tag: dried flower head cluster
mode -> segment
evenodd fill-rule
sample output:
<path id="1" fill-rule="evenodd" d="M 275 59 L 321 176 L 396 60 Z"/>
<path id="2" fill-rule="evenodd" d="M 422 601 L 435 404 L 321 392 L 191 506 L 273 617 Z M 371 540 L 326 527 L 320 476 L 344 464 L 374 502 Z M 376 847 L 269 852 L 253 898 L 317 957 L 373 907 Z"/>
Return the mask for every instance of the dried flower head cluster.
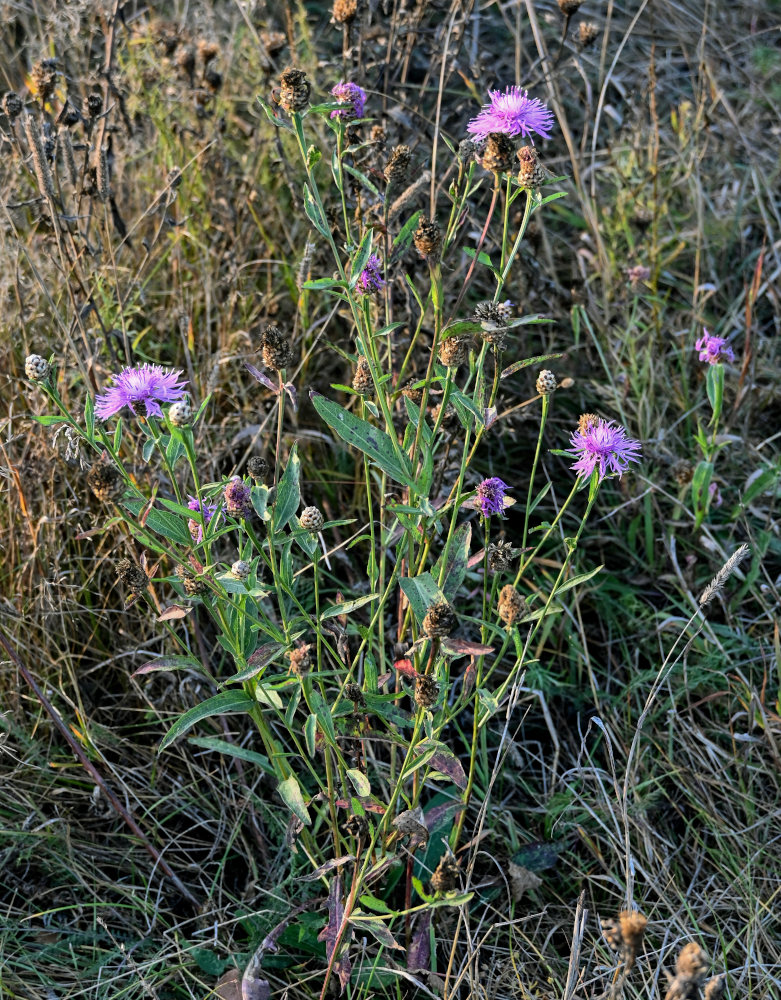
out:
<path id="1" fill-rule="evenodd" d="M 540 160 L 539 155 L 535 147 L 530 145 L 524 145 L 517 151 L 517 157 L 519 164 L 518 180 L 520 185 L 525 188 L 539 188 L 545 180 L 545 172 Z"/>
<path id="2" fill-rule="evenodd" d="M 451 605 L 445 599 L 430 606 L 421 624 L 423 634 L 429 638 L 445 637 L 451 634 L 456 624 L 456 615 Z"/>
<path id="3" fill-rule="evenodd" d="M 446 893 L 454 890 L 459 886 L 460 866 L 456 858 L 451 854 L 447 852 L 442 858 L 432 874 L 430 882 L 432 889 L 436 892 Z"/>
<path id="4" fill-rule="evenodd" d="M 150 581 L 148 576 L 142 569 L 127 558 L 123 558 L 116 564 L 116 570 L 119 581 L 128 589 L 130 597 L 128 603 L 139 596 L 148 586 Z"/>
<path id="5" fill-rule="evenodd" d="M 620 912 L 617 919 L 605 920 L 601 922 L 603 934 L 607 943 L 614 951 L 618 951 L 627 971 L 631 970 L 634 965 L 637 955 L 641 949 L 643 940 L 647 925 L 647 918 L 640 912 L 633 909 Z"/>
<path id="6" fill-rule="evenodd" d="M 184 566 L 180 566 L 177 571 L 183 588 L 187 596 L 192 598 L 201 597 L 208 593 L 209 589 L 208 585 L 204 579 L 190 569 Z"/>
<path id="7" fill-rule="evenodd" d="M 439 260 L 442 244 L 442 233 L 437 223 L 425 216 L 421 216 L 413 239 L 415 247 L 421 257 L 433 263 Z"/>
<path id="8" fill-rule="evenodd" d="M 395 147 L 392 151 L 384 170 L 384 176 L 388 184 L 398 184 L 403 183 L 406 179 L 409 168 L 411 156 L 411 151 L 408 145 L 402 144 Z"/>
<path id="9" fill-rule="evenodd" d="M 502 572 L 509 569 L 516 554 L 517 554 L 511 543 L 506 541 L 500 541 L 498 542 L 489 544 L 488 551 L 488 564 L 490 572 Z"/>
<path id="10" fill-rule="evenodd" d="M 476 152 L 476 159 L 483 168 L 496 174 L 512 172 L 515 153 L 515 144 L 509 136 L 502 132 L 497 131 L 488 133 L 480 150 Z"/>
<path id="11" fill-rule="evenodd" d="M 293 356 L 288 337 L 284 336 L 277 326 L 270 324 L 265 327 L 261 337 L 261 352 L 264 365 L 272 371 L 280 371 L 286 369 L 292 362 Z"/>
<path id="12" fill-rule="evenodd" d="M 725 361 L 734 362 L 734 352 L 725 339 L 712 335 L 708 332 L 707 328 L 703 328 L 703 335 L 695 342 L 695 349 L 699 351 L 699 360 L 704 361 L 711 365 L 714 365 Z"/>
<path id="13" fill-rule="evenodd" d="M 490 101 L 469 124 L 467 130 L 471 136 L 484 139 L 493 133 L 503 133 L 509 136 L 520 136 L 532 138 L 534 133 L 544 138 L 549 138 L 554 124 L 553 114 L 542 101 L 528 96 L 528 92 L 517 86 L 506 87 L 504 92 L 497 90 L 489 92 Z"/>
<path id="14" fill-rule="evenodd" d="M 251 478 L 257 482 L 264 482 L 269 472 L 269 465 L 265 458 L 258 456 L 251 456 L 248 460 L 246 466 L 247 473 Z"/>
<path id="15" fill-rule="evenodd" d="M 358 361 L 355 373 L 352 382 L 352 387 L 357 394 L 364 395 L 371 395 L 374 391 L 374 382 L 372 376 L 371 367 L 368 361 L 365 357 L 361 356 Z"/>
<path id="16" fill-rule="evenodd" d="M 162 417 L 162 411 L 159 404 L 175 402 L 183 397 L 187 381 L 179 378 L 182 374 L 181 370 L 167 370 L 159 365 L 146 363 L 139 367 L 127 367 L 113 377 L 114 384 L 95 399 L 95 413 L 98 418 L 105 420 L 119 412 L 126 406 L 135 414 L 137 405 L 144 404 L 146 416 Z"/>
<path id="17" fill-rule="evenodd" d="M 289 662 L 289 672 L 298 676 L 303 676 L 308 670 L 311 665 L 311 657 L 310 652 L 312 647 L 311 644 L 300 644 L 287 651 L 286 655 Z"/>
<path id="18" fill-rule="evenodd" d="M 414 700 L 419 707 L 425 709 L 430 709 L 435 705 L 439 695 L 440 688 L 436 681 L 431 677 L 427 675 L 420 675 L 416 677 L 415 685 Z"/>
<path id="19" fill-rule="evenodd" d="M 97 499 L 106 503 L 118 500 L 123 494 L 125 490 L 125 481 L 119 470 L 109 458 L 105 451 L 100 458 L 89 470 L 86 477 L 88 486 Z"/>
<path id="20" fill-rule="evenodd" d="M 477 487 L 477 500 L 482 514 L 486 517 L 503 512 L 505 503 L 505 493 L 508 487 L 498 476 L 482 480 Z"/>
<path id="21" fill-rule="evenodd" d="M 723 974 L 715 976 L 706 981 L 710 961 L 707 955 L 697 942 L 689 941 L 680 951 L 677 957 L 675 976 L 668 976 L 670 983 L 664 1000 L 698 1000 L 702 996 L 707 1000 L 721 1000 L 726 989 L 726 978 Z"/>
<path id="22" fill-rule="evenodd" d="M 330 119 L 348 122 L 363 117 L 366 100 L 366 92 L 354 82 L 340 82 L 329 91 L 344 107 L 331 111 Z"/>
<path id="23" fill-rule="evenodd" d="M 335 23 L 349 25 L 354 21 L 357 15 L 358 9 L 358 0 L 334 0 L 332 11 L 332 17 Z"/>
<path id="24" fill-rule="evenodd" d="M 620 478 L 627 470 L 631 462 L 639 462 L 641 446 L 638 441 L 629 438 L 625 429 L 613 421 L 598 419 L 583 431 L 579 429 L 571 434 L 570 454 L 578 460 L 570 467 L 581 477 L 590 478 L 596 469 L 600 482 L 609 475 L 614 474 Z"/>
<path id="25" fill-rule="evenodd" d="M 303 71 L 289 66 L 281 73 L 278 97 L 278 102 L 283 109 L 289 113 L 302 112 L 309 102 L 311 87 Z"/>
<path id="26" fill-rule="evenodd" d="M 508 584 L 501 589 L 497 605 L 497 611 L 500 618 L 507 626 L 511 626 L 528 613 L 528 607 L 526 602 L 514 587 Z"/>
<path id="27" fill-rule="evenodd" d="M 455 336 L 447 338 L 440 343 L 438 355 L 440 362 L 448 367 L 455 368 L 468 362 L 469 355 L 468 340 Z"/>

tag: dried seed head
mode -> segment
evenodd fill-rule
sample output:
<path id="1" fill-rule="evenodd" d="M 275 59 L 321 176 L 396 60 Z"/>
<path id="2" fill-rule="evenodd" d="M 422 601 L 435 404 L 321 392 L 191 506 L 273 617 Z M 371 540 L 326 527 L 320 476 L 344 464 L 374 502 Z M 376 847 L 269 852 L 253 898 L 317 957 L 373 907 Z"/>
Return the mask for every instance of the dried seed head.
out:
<path id="1" fill-rule="evenodd" d="M 301 676 L 305 674 L 311 665 L 311 658 L 310 656 L 311 644 L 302 644 L 287 651 L 286 655 L 289 661 L 289 669 L 290 673 Z"/>
<path id="2" fill-rule="evenodd" d="M 345 823 L 345 831 L 351 836 L 357 839 L 363 839 L 368 835 L 369 831 L 368 823 L 365 817 L 353 814 L 349 817 Z"/>
<path id="3" fill-rule="evenodd" d="M 725 995 L 727 981 L 725 973 L 711 978 L 706 982 L 703 990 L 704 1000 L 722 1000 Z"/>
<path id="4" fill-rule="evenodd" d="M 422 389 L 414 387 L 421 380 L 414 378 L 410 378 L 402 388 L 402 394 L 417 405 L 420 405 L 422 398 Z"/>
<path id="5" fill-rule="evenodd" d="M 392 151 L 389 159 L 384 169 L 384 175 L 388 184 L 398 184 L 403 183 L 406 178 L 409 167 L 411 156 L 410 146 L 402 144 L 395 147 Z"/>
<path id="6" fill-rule="evenodd" d="M 579 433 L 584 434 L 591 428 L 597 425 L 599 418 L 596 414 L 590 413 L 585 413 L 580 415 L 578 422 L 578 429 Z"/>
<path id="7" fill-rule="evenodd" d="M 497 174 L 511 172 L 513 165 L 513 157 L 515 153 L 515 145 L 510 137 L 506 133 L 496 132 L 487 135 L 482 151 L 476 155 L 479 164 L 485 169 Z"/>
<path id="8" fill-rule="evenodd" d="M 206 582 L 196 574 L 186 567 L 180 566 L 177 571 L 181 581 L 185 594 L 189 597 L 198 597 L 208 593 L 209 588 Z"/>
<path id="9" fill-rule="evenodd" d="M 565 16 L 570 17 L 578 10 L 584 1 L 585 0 L 558 0 L 558 4 L 561 11 Z"/>
<path id="10" fill-rule="evenodd" d="M 633 966 L 637 953 L 641 950 L 643 939 L 647 925 L 647 918 L 641 912 L 634 910 L 627 910 L 619 913 L 618 919 L 624 946 L 624 959 L 628 969 Z"/>
<path id="11" fill-rule="evenodd" d="M 414 699 L 417 705 L 424 709 L 429 709 L 435 705 L 438 698 L 440 689 L 438 684 L 432 677 L 423 675 L 416 677 Z"/>
<path id="12" fill-rule="evenodd" d="M 101 93 L 97 92 L 91 92 L 86 99 L 86 114 L 91 119 L 97 118 L 101 113 L 103 109 L 103 98 Z"/>
<path id="13" fill-rule="evenodd" d="M 218 55 L 220 51 L 219 43 L 214 40 L 200 39 L 197 44 L 198 54 L 205 65 L 215 59 Z"/>
<path id="14" fill-rule="evenodd" d="M 470 139 L 464 139 L 459 144 L 457 152 L 457 157 L 460 162 L 465 165 L 474 157 L 478 149 L 477 143 Z"/>
<path id="15" fill-rule="evenodd" d="M 353 22 L 357 15 L 358 9 L 358 4 L 357 0 L 334 0 L 332 11 L 333 20 L 337 23 L 349 25 Z"/>
<path id="16" fill-rule="evenodd" d="M 457 411 L 453 405 L 449 403 L 446 406 L 441 422 L 442 426 L 451 426 L 457 421 L 458 417 Z M 438 423 L 442 409 L 442 404 L 437 404 L 431 411 L 431 419 L 434 424 Z"/>
<path id="17" fill-rule="evenodd" d="M 502 323 L 502 317 L 500 308 L 496 303 L 489 301 L 484 301 L 477 304 L 474 309 L 473 316 L 476 322 L 490 322 L 496 325 Z"/>
<path id="18" fill-rule="evenodd" d="M 196 50 L 194 46 L 187 44 L 182 44 L 177 47 L 174 58 L 175 63 L 180 70 L 191 78 L 195 70 L 196 60 Z"/>
<path id="19" fill-rule="evenodd" d="M 698 943 L 692 941 L 687 943 L 681 950 L 676 960 L 676 970 L 678 974 L 699 981 L 705 977 L 709 963 L 708 957 Z"/>
<path id="20" fill-rule="evenodd" d="M 386 130 L 380 125 L 375 125 L 371 127 L 370 136 L 370 142 L 379 148 L 381 151 L 385 149 L 387 138 Z"/>
<path id="21" fill-rule="evenodd" d="M 361 356 L 358 361 L 357 367 L 352 382 L 352 388 L 358 393 L 362 395 L 368 395 L 374 393 L 374 382 L 372 376 L 370 364 L 366 358 Z"/>
<path id="22" fill-rule="evenodd" d="M 51 367 L 48 361 L 42 357 L 36 354 L 32 354 L 26 357 L 24 366 L 26 377 L 31 381 L 41 382 L 47 379 L 51 371 Z"/>
<path id="23" fill-rule="evenodd" d="M 345 689 L 345 696 L 357 706 L 365 707 L 366 703 L 366 699 L 360 686 L 354 683 L 349 683 Z"/>
<path id="24" fill-rule="evenodd" d="M 598 35 L 598 28 L 595 22 L 581 22 L 579 26 L 579 42 L 582 47 L 585 48 L 593 44 Z"/>
<path id="25" fill-rule="evenodd" d="M 250 565 L 244 559 L 237 559 L 231 566 L 231 574 L 238 580 L 242 582 L 246 581 L 248 579 L 250 571 Z"/>
<path id="26" fill-rule="evenodd" d="M 288 339 L 284 337 L 279 328 L 273 325 L 268 325 L 265 329 L 262 336 L 262 356 L 264 364 L 271 370 L 279 371 L 288 367 L 292 361 L 293 357 L 291 348 Z"/>
<path id="27" fill-rule="evenodd" d="M 30 78 L 36 97 L 42 104 L 49 100 L 54 92 L 56 85 L 56 79 L 57 75 L 55 62 L 52 60 L 42 60 L 35 64 L 32 69 L 30 74 Z"/>
<path id="28" fill-rule="evenodd" d="M 269 54 L 273 56 L 279 53 L 287 44 L 287 37 L 283 32 L 275 31 L 266 31 L 264 30 L 260 32 L 260 38 L 263 45 Z"/>
<path id="29" fill-rule="evenodd" d="M 511 543 L 504 541 L 500 541 L 496 543 L 489 544 L 488 551 L 488 563 L 489 569 L 493 572 L 501 572 L 510 568 L 515 553 Z"/>
<path id="30" fill-rule="evenodd" d="M 548 370 L 544 370 L 540 372 L 536 382 L 536 390 L 540 395 L 545 396 L 552 394 L 558 386 L 558 382 L 554 373 Z"/>
<path id="31" fill-rule="evenodd" d="M 521 147 L 518 151 L 519 168 L 518 179 L 521 186 L 525 188 L 539 188 L 545 180 L 545 173 L 540 161 L 538 153 L 535 147 L 526 145 Z"/>
<path id="32" fill-rule="evenodd" d="M 413 238 L 414 244 L 419 254 L 425 259 L 435 262 L 439 260 L 442 243 L 442 235 L 438 224 L 421 215 L 418 226 Z"/>
<path id="33" fill-rule="evenodd" d="M 309 102 L 311 88 L 304 71 L 288 66 L 281 75 L 278 102 L 288 113 L 300 112 L 304 110 Z"/>
<path id="34" fill-rule="evenodd" d="M 245 518 L 250 516 L 253 510 L 251 500 L 251 488 L 245 484 L 241 478 L 236 477 L 227 484 L 224 491 L 225 508 L 227 513 L 236 518 Z"/>
<path id="35" fill-rule="evenodd" d="M 39 125 L 33 115 L 27 115 L 23 122 L 25 133 L 29 146 L 34 170 L 40 193 L 43 197 L 55 199 L 55 191 L 53 179 L 49 163 L 45 155 Z"/>
<path id="36" fill-rule="evenodd" d="M 92 465 L 86 476 L 87 484 L 97 499 L 106 503 L 119 499 L 125 491 L 125 481 L 119 470 L 104 452 L 99 461 Z"/>
<path id="37" fill-rule="evenodd" d="M 9 91 L 4 96 L 2 102 L 2 110 L 11 122 L 21 115 L 23 108 L 23 103 L 20 97 L 14 91 Z"/>
<path id="38" fill-rule="evenodd" d="M 434 604 L 429 608 L 422 622 L 422 631 L 429 638 L 449 636 L 455 627 L 457 619 L 455 612 L 451 605 L 445 600 Z"/>
<path id="39" fill-rule="evenodd" d="M 508 584 L 501 589 L 497 605 L 497 610 L 500 618 L 510 627 L 517 621 L 528 613 L 528 607 L 525 601 L 513 586 Z"/>
<path id="40" fill-rule="evenodd" d="M 686 459 L 680 459 L 673 464 L 671 471 L 673 477 L 680 487 L 688 486 L 692 482 L 694 475 L 694 468 L 693 463 Z"/>
<path id="41" fill-rule="evenodd" d="M 458 886 L 458 882 L 460 871 L 460 867 L 455 857 L 445 855 L 441 859 L 437 867 L 431 877 L 430 883 L 433 891 L 445 893 L 455 890 Z"/>
<path id="42" fill-rule="evenodd" d="M 442 364 L 454 368 L 467 362 L 469 357 L 468 342 L 462 338 L 456 337 L 449 337 L 442 342 L 439 347 L 439 359 Z"/>
<path id="43" fill-rule="evenodd" d="M 150 581 L 147 575 L 141 568 L 134 564 L 128 558 L 123 558 L 116 565 L 116 569 L 117 575 L 121 583 L 126 586 L 131 595 L 136 596 L 143 592 L 148 586 Z"/>
<path id="44" fill-rule="evenodd" d="M 260 456 L 251 456 L 248 460 L 246 466 L 247 473 L 251 478 L 257 482 L 264 482 L 269 472 L 269 468 L 267 460 Z"/>
<path id="45" fill-rule="evenodd" d="M 192 407 L 187 399 L 181 399 L 174 402 L 168 409 L 168 419 L 173 426 L 180 427 L 187 426 L 190 422 L 192 415 Z"/>
<path id="46" fill-rule="evenodd" d="M 604 938 L 609 947 L 614 951 L 620 950 L 623 946 L 623 939 L 620 925 L 618 921 L 613 919 L 606 919 L 601 921 L 601 926 Z"/>
<path id="47" fill-rule="evenodd" d="M 313 533 L 319 532 L 322 528 L 324 523 L 324 517 L 320 510 L 315 506 L 307 506 L 302 512 L 299 519 L 301 527 Z"/>

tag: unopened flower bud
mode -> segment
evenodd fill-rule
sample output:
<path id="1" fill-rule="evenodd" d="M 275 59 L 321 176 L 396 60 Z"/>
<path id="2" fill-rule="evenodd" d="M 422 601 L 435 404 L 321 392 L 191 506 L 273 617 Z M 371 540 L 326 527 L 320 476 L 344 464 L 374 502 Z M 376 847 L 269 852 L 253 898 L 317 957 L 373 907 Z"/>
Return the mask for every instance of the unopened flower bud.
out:
<path id="1" fill-rule="evenodd" d="M 50 374 L 51 368 L 48 361 L 36 354 L 30 354 L 25 360 L 25 375 L 29 380 L 37 382 L 46 380 Z"/>

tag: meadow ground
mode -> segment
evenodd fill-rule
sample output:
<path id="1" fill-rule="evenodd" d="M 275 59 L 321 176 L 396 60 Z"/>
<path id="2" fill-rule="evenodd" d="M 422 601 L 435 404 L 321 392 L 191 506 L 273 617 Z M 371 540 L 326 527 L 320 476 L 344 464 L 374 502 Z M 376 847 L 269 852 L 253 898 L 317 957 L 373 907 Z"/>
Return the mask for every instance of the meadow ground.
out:
<path id="1" fill-rule="evenodd" d="M 3 360 L 0 399 L 0 994 L 16 998 L 369 998 L 771 998 L 781 995 L 781 705 L 779 701 L 779 367 L 781 4 L 767 3 L 413 0 L 313 3 L 24 0 L 0 4 L 0 352 Z"/>

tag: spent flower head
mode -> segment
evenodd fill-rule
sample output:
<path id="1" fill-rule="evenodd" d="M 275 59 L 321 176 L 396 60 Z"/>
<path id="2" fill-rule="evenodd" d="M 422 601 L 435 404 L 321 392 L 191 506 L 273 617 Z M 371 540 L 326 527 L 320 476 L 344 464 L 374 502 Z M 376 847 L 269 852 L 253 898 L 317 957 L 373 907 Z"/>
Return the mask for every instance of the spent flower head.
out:
<path id="1" fill-rule="evenodd" d="M 379 291 L 384 287 L 386 283 L 381 274 L 382 264 L 380 257 L 373 253 L 368 259 L 366 264 L 359 276 L 356 285 L 356 289 L 359 294 L 368 294 Z"/>
<path id="2" fill-rule="evenodd" d="M 487 517 L 494 514 L 501 514 L 504 509 L 504 496 L 508 486 L 498 476 L 483 480 L 477 487 L 477 497 L 482 514 Z"/>
<path id="3" fill-rule="evenodd" d="M 549 138 L 554 122 L 554 116 L 544 103 L 538 99 L 528 97 L 528 93 L 517 86 L 506 87 L 504 92 L 497 90 L 489 92 L 490 101 L 469 124 L 467 130 L 469 134 L 478 138 L 485 138 L 491 133 L 506 133 L 507 135 L 528 137 L 533 144 L 532 132 L 544 138 Z"/>
<path id="4" fill-rule="evenodd" d="M 127 406 L 135 414 L 135 406 L 144 403 L 147 416 L 162 417 L 162 412 L 159 404 L 175 402 L 184 396 L 187 380 L 179 380 L 182 370 L 167 370 L 160 365 L 146 363 L 139 367 L 127 367 L 113 377 L 115 383 L 95 399 L 95 415 L 104 421 Z"/>
<path id="5" fill-rule="evenodd" d="M 703 328 L 703 336 L 696 341 L 695 345 L 695 349 L 699 351 L 699 360 L 704 361 L 712 365 L 726 361 L 734 362 L 734 352 L 725 339 L 712 335 L 708 332 L 707 328 Z"/>
<path id="6" fill-rule="evenodd" d="M 360 86 L 351 82 L 340 82 L 330 90 L 330 94 L 346 107 L 333 110 L 330 115 L 330 119 L 340 119 L 346 122 L 363 117 L 366 100 L 366 93 Z"/>
<path id="7" fill-rule="evenodd" d="M 626 429 L 612 421 L 599 419 L 582 429 L 572 433 L 570 454 L 578 460 L 570 467 L 584 478 L 590 478 L 594 471 L 598 470 L 600 482 L 610 474 L 617 474 L 620 478 L 631 462 L 640 461 L 641 442 L 628 438 Z"/>
<path id="8" fill-rule="evenodd" d="M 218 504 L 210 504 L 205 501 L 199 501 L 198 498 L 188 495 L 188 507 L 191 511 L 202 513 L 204 525 L 208 524 L 217 511 Z M 196 543 L 201 543 L 203 540 L 203 527 L 198 519 L 192 518 L 188 523 L 188 527 L 191 535 Z"/>

